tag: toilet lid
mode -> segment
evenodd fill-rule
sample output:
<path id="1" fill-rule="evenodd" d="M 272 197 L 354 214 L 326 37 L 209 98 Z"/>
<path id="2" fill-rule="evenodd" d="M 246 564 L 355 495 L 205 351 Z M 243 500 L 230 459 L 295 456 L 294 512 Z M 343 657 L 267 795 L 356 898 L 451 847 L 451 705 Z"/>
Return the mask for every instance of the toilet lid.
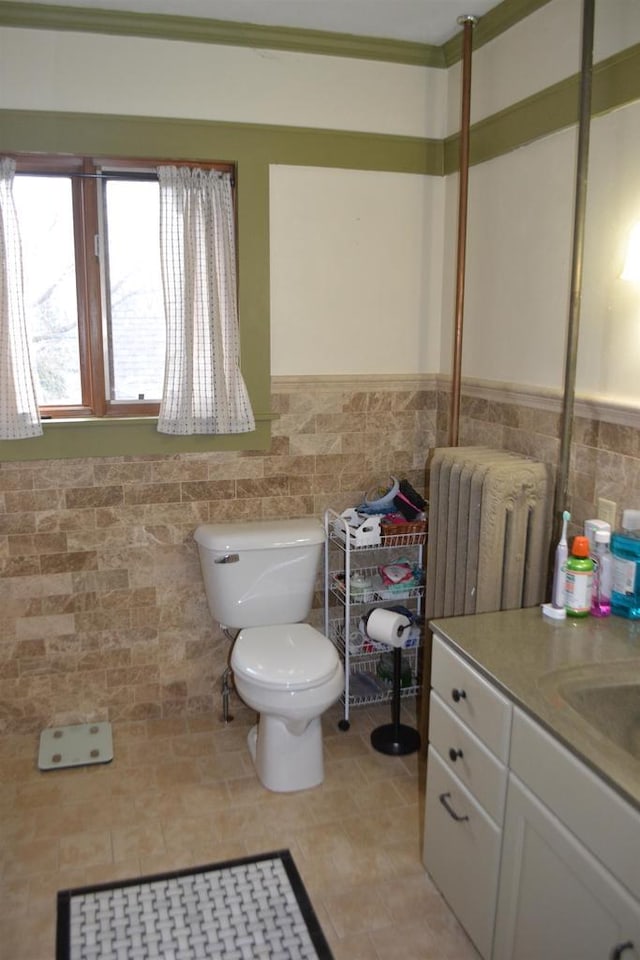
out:
<path id="1" fill-rule="evenodd" d="M 300 623 L 246 628 L 241 631 L 234 644 L 231 659 L 232 669 L 265 686 L 293 690 L 319 686 L 334 674 L 339 661 L 336 648 L 325 636 L 309 625 Z"/>

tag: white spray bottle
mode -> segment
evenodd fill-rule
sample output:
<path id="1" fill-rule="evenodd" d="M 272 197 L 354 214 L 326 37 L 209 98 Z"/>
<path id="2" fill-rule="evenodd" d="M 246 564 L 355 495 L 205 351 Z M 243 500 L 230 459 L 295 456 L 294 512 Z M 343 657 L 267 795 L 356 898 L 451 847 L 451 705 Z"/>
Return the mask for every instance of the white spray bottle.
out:
<path id="1" fill-rule="evenodd" d="M 571 518 L 570 512 L 566 510 L 562 514 L 563 523 L 561 537 L 557 545 L 555 555 L 553 587 L 552 604 L 555 609 L 565 609 L 565 567 L 568 556 L 567 529 L 567 525 Z"/>

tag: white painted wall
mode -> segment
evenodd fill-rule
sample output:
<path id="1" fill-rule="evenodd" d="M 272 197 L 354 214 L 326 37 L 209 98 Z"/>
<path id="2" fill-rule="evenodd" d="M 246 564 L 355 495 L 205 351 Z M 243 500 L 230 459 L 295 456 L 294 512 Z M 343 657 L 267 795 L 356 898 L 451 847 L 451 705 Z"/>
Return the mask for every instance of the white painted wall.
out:
<path id="1" fill-rule="evenodd" d="M 437 138 L 442 137 L 447 78 L 444 70 L 352 59 L 174 41 L 7 28 L 0 28 L 0 108 L 69 111 L 285 125 Z"/>
<path id="2" fill-rule="evenodd" d="M 570 295 L 577 132 L 565 131 L 470 169 L 463 354 L 463 375 L 482 380 L 554 388 L 562 387 Z M 640 217 L 640 183 L 637 160 L 640 155 L 640 104 L 633 104 L 593 121 L 591 127 L 579 341 L 576 388 L 581 396 L 635 405 L 640 403 L 640 288 L 620 279 L 629 229 Z M 449 268 L 443 305 L 443 328 L 454 315 L 453 271 Z M 457 177 L 450 177 L 447 186 L 448 222 L 456 218 Z M 451 337 L 442 336 L 441 371 L 451 370 Z"/>
<path id="3" fill-rule="evenodd" d="M 590 395 L 620 402 L 638 404 L 640 400 L 640 285 L 620 279 L 629 231 L 633 223 L 640 221 L 640 104 L 633 104 L 596 120 L 592 124 L 588 197 L 585 242 L 585 259 L 580 344 L 577 375 L 578 388 Z"/>
<path id="4" fill-rule="evenodd" d="M 277 166 L 271 169 L 271 279 L 273 374 L 434 373 L 451 371 L 457 180 L 382 173 Z M 440 137 L 458 124 L 458 67 L 449 72 L 345 59 L 177 42 L 0 28 L 0 107 L 178 117 Z M 471 169 L 463 371 L 466 377 L 551 388 L 561 386 L 568 302 L 576 133 L 568 130 Z M 637 159 L 640 154 L 640 105 L 635 105 L 593 122 L 578 391 L 640 404 L 638 293 L 616 281 L 626 229 L 640 212 Z M 474 62 L 473 116 L 478 119 L 577 71 L 580 0 L 554 0 L 478 52 Z M 608 0 L 597 5 L 596 56 L 606 56 L 640 39 L 640 4 L 635 0 Z"/>
<path id="5" fill-rule="evenodd" d="M 583 0 L 552 0 L 508 30 L 473 52 L 472 67 L 471 122 L 475 123 L 577 73 L 581 64 L 582 16 Z M 593 55 L 595 64 L 640 41 L 640 3 L 636 0 L 597 0 L 595 7 L 595 22 Z M 460 98 L 461 64 L 457 63 L 449 70 L 449 89 L 446 125 L 447 135 L 455 134 L 460 124 Z"/>
<path id="6" fill-rule="evenodd" d="M 557 388 L 562 382 L 566 320 L 568 309 L 574 181 L 575 133 L 571 131 L 541 140 L 470 170 L 462 375 L 480 379 Z M 442 370 L 451 369 L 451 338 L 443 338 Z M 450 284 L 444 306 L 453 323 L 454 311 L 453 290 Z M 451 194 L 457 194 L 457 176 L 447 185 Z M 457 207 L 457 197 L 450 197 L 450 209 Z"/>
<path id="7" fill-rule="evenodd" d="M 565 79 L 578 71 L 580 64 L 580 29 L 582 0 L 553 0 L 474 52 L 472 62 L 471 122 L 475 123 L 530 96 L 552 84 Z M 447 135 L 455 133 L 460 128 L 460 98 L 461 62 L 451 67 L 450 76 Z M 604 0 L 615 3 L 626 0 Z"/>
<path id="8" fill-rule="evenodd" d="M 442 178 L 385 173 L 279 166 L 271 167 L 271 277 L 272 371 L 273 375 L 425 373 L 437 371 L 440 346 L 442 275 L 442 236 L 444 185 Z"/>
<path id="9" fill-rule="evenodd" d="M 470 169 L 463 353 L 463 376 L 502 383 L 558 389 L 562 387 L 570 292 L 577 131 L 567 130 Z M 591 125 L 584 260 L 576 389 L 584 397 L 640 405 L 640 292 L 619 279 L 629 226 L 640 217 L 640 184 L 637 160 L 640 149 L 640 103 L 593 120 Z M 549 83 L 578 71 L 582 4 L 574 0 L 555 0 L 474 55 L 472 100 L 477 118 L 488 115 L 506 103 L 506 96 L 523 97 L 532 78 L 536 84 L 529 92 L 545 84 L 540 67 L 546 65 Z M 640 5 L 634 0 L 610 0 L 596 5 L 595 62 L 640 40 Z M 444 281 L 441 372 L 451 370 L 452 338 L 454 311 L 454 269 L 448 261 Z M 458 176 L 448 178 L 445 221 L 445 249 L 455 250 Z M 452 72 L 450 93 L 458 95 L 459 78 Z M 546 38 L 548 51 L 541 55 Z"/>

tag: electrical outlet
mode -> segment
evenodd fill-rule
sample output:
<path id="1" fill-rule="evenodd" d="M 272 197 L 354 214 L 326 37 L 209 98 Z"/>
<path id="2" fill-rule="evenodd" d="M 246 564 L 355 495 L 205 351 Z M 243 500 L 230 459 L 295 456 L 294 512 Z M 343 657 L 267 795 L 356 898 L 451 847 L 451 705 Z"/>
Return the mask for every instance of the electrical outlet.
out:
<path id="1" fill-rule="evenodd" d="M 597 518 L 602 520 L 610 524 L 612 531 L 615 530 L 616 526 L 617 504 L 610 500 L 603 498 L 598 498 L 597 503 Z"/>

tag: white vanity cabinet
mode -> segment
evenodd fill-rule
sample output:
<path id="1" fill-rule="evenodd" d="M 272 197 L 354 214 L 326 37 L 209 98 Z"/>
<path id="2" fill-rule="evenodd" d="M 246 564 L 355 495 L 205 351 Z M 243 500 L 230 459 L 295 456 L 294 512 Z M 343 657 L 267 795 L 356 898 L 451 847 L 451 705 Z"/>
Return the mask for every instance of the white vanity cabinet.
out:
<path id="1" fill-rule="evenodd" d="M 640 960 L 640 812 L 526 713 L 516 706 L 435 633 L 434 637 L 426 803 L 424 862 L 425 867 L 485 960 Z"/>
<path id="2" fill-rule="evenodd" d="M 493 960 L 566 960 L 572 958 L 583 960 L 640 960 L 640 815 L 528 716 L 516 708 L 514 716 L 506 815 L 504 828 Z"/>
<path id="3" fill-rule="evenodd" d="M 491 957 L 501 847 L 501 834 L 508 774 L 507 765 L 512 706 L 509 701 L 442 641 L 434 635 L 425 825 L 424 862 L 427 870 L 484 958 Z"/>

